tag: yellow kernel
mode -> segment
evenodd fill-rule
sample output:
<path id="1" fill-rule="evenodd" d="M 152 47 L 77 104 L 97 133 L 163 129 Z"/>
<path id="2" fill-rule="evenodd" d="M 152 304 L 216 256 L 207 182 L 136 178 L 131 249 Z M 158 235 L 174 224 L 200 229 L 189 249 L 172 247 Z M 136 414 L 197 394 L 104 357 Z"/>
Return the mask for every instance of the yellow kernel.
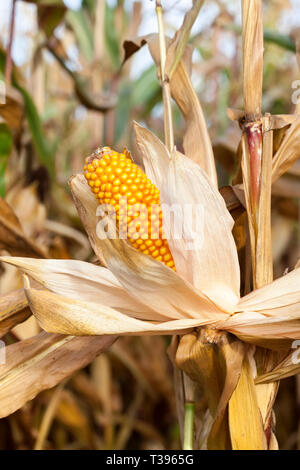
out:
<path id="1" fill-rule="evenodd" d="M 132 205 L 136 203 L 136 199 L 134 198 L 130 198 L 128 201 L 128 203 Z"/>

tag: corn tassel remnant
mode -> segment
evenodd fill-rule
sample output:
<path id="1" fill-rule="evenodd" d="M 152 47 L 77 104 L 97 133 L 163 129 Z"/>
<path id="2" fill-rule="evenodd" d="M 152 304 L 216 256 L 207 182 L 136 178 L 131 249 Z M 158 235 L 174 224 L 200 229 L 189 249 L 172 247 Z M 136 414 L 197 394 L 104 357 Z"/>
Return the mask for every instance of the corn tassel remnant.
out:
<path id="1" fill-rule="evenodd" d="M 175 265 L 167 241 L 164 237 L 163 230 L 163 217 L 160 204 L 159 191 L 136 164 L 132 160 L 130 154 L 125 148 L 122 154 L 114 151 L 108 147 L 103 147 L 85 159 L 84 173 L 89 186 L 101 205 L 107 204 L 113 206 L 116 216 L 117 227 L 119 231 L 121 221 L 125 218 L 127 238 L 133 247 L 159 261 L 175 271 Z M 145 208 L 146 212 L 138 210 L 139 206 Z"/>

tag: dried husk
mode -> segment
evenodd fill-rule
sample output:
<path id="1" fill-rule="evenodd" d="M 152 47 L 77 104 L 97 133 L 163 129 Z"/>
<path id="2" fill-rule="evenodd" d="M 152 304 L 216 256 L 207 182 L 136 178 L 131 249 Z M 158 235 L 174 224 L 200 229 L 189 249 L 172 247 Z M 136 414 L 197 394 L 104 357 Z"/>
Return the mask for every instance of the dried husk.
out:
<path id="1" fill-rule="evenodd" d="M 239 267 L 236 248 L 232 234 L 233 221 L 225 206 L 224 201 L 217 190 L 212 186 L 204 171 L 196 164 L 182 154 L 175 151 L 172 156 L 165 182 L 161 189 L 161 202 L 167 204 L 166 208 L 176 206 L 181 208 L 181 213 L 185 214 L 187 207 L 199 208 L 199 212 L 187 218 L 182 219 L 181 224 L 184 230 L 181 238 L 174 236 L 171 227 L 171 220 L 162 206 L 164 217 L 164 226 L 171 237 L 168 241 L 178 271 L 183 278 L 188 280 L 220 306 L 230 312 L 233 305 L 239 300 Z M 194 225 L 201 219 L 201 224 L 195 229 Z"/>
<path id="2" fill-rule="evenodd" d="M 132 335 L 155 334 L 170 334 L 174 331 L 179 333 L 179 334 L 194 327 L 205 323 L 205 320 L 197 319 L 182 319 L 157 323 L 142 321 L 121 313 L 115 309 L 105 306 L 100 303 L 95 304 L 91 302 L 70 299 L 48 291 L 34 289 L 30 288 L 29 280 L 26 280 L 26 294 L 31 309 L 41 326 L 45 331 L 54 333 L 59 332 L 63 334 L 80 336 L 95 335 Z"/>
<path id="3" fill-rule="evenodd" d="M 253 375 L 247 355 L 244 359 L 241 375 L 236 388 L 231 397 L 229 404 L 229 425 L 232 448 L 234 450 L 264 450 L 268 447 L 264 433 L 262 417 L 258 404 Z"/>
<path id="4" fill-rule="evenodd" d="M 230 449 L 226 408 L 229 400 L 235 388 L 240 375 L 244 352 L 242 343 L 226 333 L 208 328 L 202 328 L 196 332 L 184 335 L 180 340 L 176 354 L 176 363 L 197 385 L 198 404 L 196 402 L 198 415 L 202 415 L 202 420 L 198 425 L 199 442 L 195 442 L 197 447 L 211 449 Z M 208 417 L 207 408 L 210 412 Z"/>
<path id="5" fill-rule="evenodd" d="M 106 264 L 110 270 L 129 294 L 154 310 L 174 318 L 178 318 L 178 311 L 185 312 L 184 317 L 199 318 L 199 307 L 201 303 L 207 311 L 200 314 L 202 319 L 206 318 L 210 321 L 216 320 L 219 315 L 225 317 L 225 312 L 203 293 L 196 289 L 188 282 L 163 264 L 146 255 L 132 248 L 126 240 L 110 238 L 103 230 L 102 224 L 98 231 L 99 238 L 96 238 L 96 243 L 100 248 Z M 71 182 L 72 193 L 77 202 L 77 207 L 85 205 L 86 217 L 90 219 L 86 225 L 83 219 L 88 234 L 96 232 L 95 204 L 92 196 L 87 206 L 87 194 L 91 193 L 89 188 L 83 176 L 77 175 Z"/>
<path id="6" fill-rule="evenodd" d="M 203 170 L 198 165 L 182 154 L 175 151 L 170 155 L 164 145 L 149 131 L 136 124 L 135 129 L 137 144 L 140 150 L 147 175 L 156 185 L 160 189 L 165 231 L 170 235 L 168 241 L 175 263 L 177 272 L 184 278 L 224 308 L 230 309 L 239 300 L 239 268 L 236 249 L 232 233 L 233 221 L 225 206 L 223 198 L 213 186 Z M 201 228 L 197 230 L 183 217 L 187 207 L 198 207 L 202 212 Z M 179 226 L 184 227 L 181 238 L 173 236 L 174 228 L 167 211 L 175 206 L 180 212 Z M 200 212 L 189 218 L 195 221 L 195 216 L 201 217 Z M 188 248 L 193 241 L 193 249 Z M 219 230 L 214 230 L 217 225 Z"/>

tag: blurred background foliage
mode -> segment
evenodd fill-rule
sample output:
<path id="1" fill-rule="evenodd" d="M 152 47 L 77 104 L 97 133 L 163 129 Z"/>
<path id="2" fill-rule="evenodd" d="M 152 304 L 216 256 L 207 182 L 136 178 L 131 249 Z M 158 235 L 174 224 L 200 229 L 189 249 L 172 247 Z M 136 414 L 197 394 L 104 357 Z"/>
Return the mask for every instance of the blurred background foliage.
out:
<path id="1" fill-rule="evenodd" d="M 0 81 L 6 86 L 5 103 L 0 99 L 0 195 L 10 206 L 17 217 L 25 235 L 50 257 L 83 259 L 96 262 L 84 233 L 69 193 L 68 182 L 71 175 L 82 170 L 84 158 L 98 146 L 109 145 L 119 150 L 127 146 L 138 161 L 132 130 L 132 120 L 137 120 L 163 139 L 163 110 L 160 85 L 157 79 L 156 70 L 146 46 L 124 64 L 123 41 L 157 31 L 154 2 L 149 0 L 49 0 L 5 1 L 0 2 Z M 79 372 L 63 385 L 45 435 L 41 441 L 41 424 L 57 393 L 57 389 L 41 393 L 37 398 L 9 417 L 0 421 L 0 448 L 31 448 L 35 446 L 53 449 L 70 448 L 163 449 L 180 448 L 172 384 L 172 369 L 165 352 L 168 341 L 159 337 L 145 338 L 123 338 L 85 370 Z M 236 172 L 236 153 L 240 135 L 239 127 L 227 117 L 227 108 L 243 109 L 241 73 L 241 16 L 239 0 L 207 0 L 193 27 L 190 42 L 194 46 L 192 80 L 203 107 L 215 153 L 220 187 L 231 184 Z M 299 78 L 296 49 L 300 24 L 300 6 L 298 0 L 264 1 L 265 15 L 264 111 L 274 114 L 292 113 L 292 83 Z M 299 255 L 299 223 L 300 167 L 298 163 L 274 186 L 273 205 L 273 250 L 276 276 L 295 265 Z M 291 377 L 282 384 L 276 406 L 277 434 L 281 448 L 300 448 L 300 380 Z M 191 7 L 191 0 L 163 0 L 167 34 L 172 36 L 181 24 L 185 13 Z M 7 343 L 30 337 L 40 330 L 32 317 L 4 336 Z M 21 281 L 15 269 L 1 266 L 0 295 L 21 286 Z M 177 148 L 182 149 L 184 122 L 174 103 L 175 140 Z"/>

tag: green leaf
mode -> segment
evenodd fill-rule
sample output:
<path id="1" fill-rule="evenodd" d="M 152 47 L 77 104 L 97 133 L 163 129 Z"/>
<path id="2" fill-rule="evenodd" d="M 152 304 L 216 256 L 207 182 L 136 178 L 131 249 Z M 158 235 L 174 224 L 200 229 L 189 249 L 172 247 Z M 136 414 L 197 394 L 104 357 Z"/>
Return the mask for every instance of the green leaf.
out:
<path id="1" fill-rule="evenodd" d="M 136 80 L 134 84 L 134 88 L 132 94 L 131 103 L 133 107 L 140 107 L 147 106 L 149 102 L 152 102 L 153 100 L 160 91 L 160 86 L 157 79 L 156 72 L 156 67 L 157 66 L 153 65 L 143 72 L 140 77 Z"/>
<path id="2" fill-rule="evenodd" d="M 55 29 L 61 22 L 67 10 L 65 6 L 47 6 L 43 7 L 38 7 L 38 22 L 39 26 L 45 33 L 48 38 L 50 38 L 52 34 Z"/>
<path id="3" fill-rule="evenodd" d="M 54 160 L 57 143 L 50 144 L 45 137 L 43 131 L 41 120 L 35 105 L 29 93 L 22 87 L 18 83 L 16 76 L 17 75 L 15 69 L 13 71 L 13 84 L 15 88 L 19 90 L 23 97 L 27 121 L 32 135 L 32 139 L 40 161 L 48 170 L 51 176 L 54 176 L 55 172 Z M 5 63 L 5 52 L 0 49 L 0 72 L 4 69 Z"/>
<path id="4" fill-rule="evenodd" d="M 93 60 L 93 36 L 92 27 L 90 21 L 86 12 L 82 9 L 78 11 L 69 10 L 66 16 L 66 20 L 69 26 L 73 31 L 76 37 L 80 50 L 87 60 Z"/>
<path id="5" fill-rule="evenodd" d="M 9 128 L 6 123 L 0 123 L 0 196 L 3 197 L 5 196 L 5 171 L 10 154 L 12 149 L 13 141 L 10 129 Z"/>
<path id="6" fill-rule="evenodd" d="M 56 147 L 56 144 L 50 144 L 45 137 L 43 132 L 42 125 L 40 118 L 35 105 L 29 93 L 25 89 L 18 85 L 15 87 L 20 91 L 22 95 L 24 100 L 25 110 L 26 117 L 31 131 L 32 137 L 35 147 L 41 163 L 47 168 L 51 176 L 54 176 L 54 159 Z"/>
<path id="7" fill-rule="evenodd" d="M 118 103 L 116 111 L 116 120 L 114 140 L 116 143 L 122 137 L 123 133 L 128 126 L 129 119 L 130 113 L 130 98 L 132 90 L 131 84 L 127 83 L 123 83 L 120 91 Z"/>
<path id="8" fill-rule="evenodd" d="M 119 45 L 119 40 L 117 32 L 115 26 L 114 22 L 115 14 L 114 9 L 110 7 L 106 3 L 105 12 L 105 38 L 106 48 L 108 52 L 111 59 L 113 65 L 115 69 L 119 68 L 121 64 L 121 59 Z"/>
<path id="9" fill-rule="evenodd" d="M 24 0 L 27 2 L 36 4 L 38 9 L 38 23 L 39 27 L 43 30 L 48 38 L 51 36 L 54 30 L 59 24 L 62 20 L 67 10 L 67 8 L 62 0 Z"/>
<path id="10" fill-rule="evenodd" d="M 289 36 L 284 35 L 280 34 L 275 31 L 268 30 L 264 30 L 264 40 L 271 43 L 275 44 L 291 52 L 296 52 L 296 45 L 294 40 Z"/>

